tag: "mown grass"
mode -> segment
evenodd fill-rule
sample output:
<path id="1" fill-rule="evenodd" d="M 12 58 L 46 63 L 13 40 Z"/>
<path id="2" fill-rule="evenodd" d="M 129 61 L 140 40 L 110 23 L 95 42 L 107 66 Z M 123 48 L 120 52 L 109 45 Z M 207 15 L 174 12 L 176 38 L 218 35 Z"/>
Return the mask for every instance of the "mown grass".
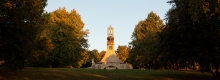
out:
<path id="1" fill-rule="evenodd" d="M 8 71 L 6 68 L 0 68 L 0 80 L 214 80 L 214 79 L 211 74 L 207 73 L 202 73 L 194 71 L 184 71 L 164 70 L 140 70 L 136 69 L 130 70 L 110 70 L 90 69 L 84 69 L 58 68 L 26 68 L 22 70 L 19 70 L 15 72 Z"/>

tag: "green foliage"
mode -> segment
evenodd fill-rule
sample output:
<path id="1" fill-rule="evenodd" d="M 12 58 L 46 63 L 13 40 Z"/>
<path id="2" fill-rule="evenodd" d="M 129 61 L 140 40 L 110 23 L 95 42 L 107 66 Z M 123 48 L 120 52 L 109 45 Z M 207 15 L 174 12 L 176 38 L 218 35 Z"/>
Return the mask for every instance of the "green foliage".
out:
<path id="1" fill-rule="evenodd" d="M 157 38 L 157 34 L 164 28 L 164 25 L 162 21 L 159 16 L 154 13 L 155 12 L 150 12 L 147 17 L 146 20 L 140 21 L 136 26 L 132 35 L 132 42 L 130 42 L 131 52 L 130 50 L 130 55 L 128 59 L 128 61 L 132 64 L 134 68 L 141 68 L 143 67 L 148 68 L 152 65 L 155 58 L 156 57 L 155 54 L 157 54 L 157 50 L 156 46 L 158 42 Z"/>
<path id="2" fill-rule="evenodd" d="M 48 21 L 48 24 L 45 26 L 49 29 L 47 29 L 47 34 L 50 38 L 53 44 L 54 48 L 50 54 L 49 53 L 49 57 L 50 57 L 48 62 L 50 63 L 51 67 L 63 67 L 67 66 L 80 67 L 85 63 L 88 58 L 88 52 L 84 49 L 88 47 L 87 40 L 85 37 L 87 37 L 87 32 L 83 30 L 84 24 L 81 19 L 79 14 L 74 10 L 67 12 L 65 8 L 60 8 L 50 13 Z"/>
<path id="3" fill-rule="evenodd" d="M 198 62 L 200 66 L 200 68 L 205 68 L 209 70 L 213 75 L 214 76 L 218 77 L 219 76 L 219 72 L 218 70 L 220 62 L 219 63 L 220 39 L 220 30 L 219 15 L 220 17 L 219 8 L 220 5 L 218 1 L 219 0 L 172 0 L 172 4 L 173 6 L 167 13 L 166 19 L 167 21 L 166 27 L 162 32 L 160 37 L 160 41 L 161 49 L 163 52 L 161 58 L 164 62 L 170 62 L 166 64 L 173 64 L 171 65 L 177 64 L 176 68 L 189 63 L 193 64 Z M 211 66 L 216 69 L 214 74 L 212 69 L 211 71 Z"/>
<path id="4" fill-rule="evenodd" d="M 0 58 L 5 60 L 6 64 L 5 65 L 9 67 L 13 70 L 20 69 L 24 67 L 26 63 L 29 63 L 35 60 L 38 55 L 43 55 L 39 53 L 38 52 L 39 48 L 35 46 L 39 46 L 37 38 L 38 38 L 38 33 L 41 33 L 41 29 L 40 29 L 44 23 L 43 19 L 42 14 L 46 5 L 47 0 L 24 0 L 20 1 L 10 0 L 1 0 L 0 3 L 0 30 Z M 47 39 L 46 38 L 42 38 L 39 40 L 47 41 Z"/>
<path id="5" fill-rule="evenodd" d="M 92 50 L 92 52 L 94 60 L 95 63 L 99 62 L 101 59 L 101 55 L 100 57 L 99 53 L 97 49 L 93 49 L 95 50 Z"/>
<path id="6" fill-rule="evenodd" d="M 89 57 L 90 58 L 86 61 L 91 64 L 92 64 L 92 63 L 93 58 L 95 63 L 96 63 L 100 61 L 101 61 L 101 60 L 104 56 L 106 52 L 107 51 L 102 51 L 99 53 L 97 49 L 93 49 L 92 51 L 88 51 Z M 92 66 L 87 66 L 90 67 Z"/>
<path id="7" fill-rule="evenodd" d="M 82 68 L 85 68 L 93 66 L 92 65 L 92 61 L 93 59 L 95 63 L 99 62 L 104 56 L 106 52 L 107 51 L 102 51 L 99 53 L 97 49 L 95 49 L 91 51 L 88 51 L 88 54 L 89 56 L 85 64 L 83 64 Z"/>
<path id="8" fill-rule="evenodd" d="M 120 59 L 123 61 L 127 61 L 126 60 L 129 56 L 129 54 L 130 48 L 129 48 L 125 45 L 123 46 L 118 46 L 117 51 L 117 55 L 119 58 Z"/>

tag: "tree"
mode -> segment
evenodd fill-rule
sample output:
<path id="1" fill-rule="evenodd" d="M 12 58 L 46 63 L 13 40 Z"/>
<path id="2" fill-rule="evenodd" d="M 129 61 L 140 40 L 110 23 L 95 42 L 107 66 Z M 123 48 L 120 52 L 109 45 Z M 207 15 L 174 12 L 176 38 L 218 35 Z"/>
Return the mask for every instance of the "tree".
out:
<path id="1" fill-rule="evenodd" d="M 0 29 L 0 58 L 3 58 L 5 61 L 5 65 L 9 67 L 9 68 L 13 70 L 20 69 L 24 67 L 26 63 L 28 63 L 34 60 L 36 55 L 40 55 L 36 52 L 38 50 L 36 42 L 37 34 L 41 33 L 40 28 L 44 23 L 44 21 L 42 15 L 44 11 L 44 8 L 46 5 L 47 0 L 24 0 L 20 1 L 10 0 L 1 0 L 0 3 Z"/>
<path id="2" fill-rule="evenodd" d="M 93 51 L 92 49 L 94 61 L 96 63 L 100 61 L 101 60 L 101 56 L 100 56 L 98 51 L 99 50 L 95 49 Z"/>
<path id="3" fill-rule="evenodd" d="M 118 46 L 117 51 L 117 55 L 119 58 L 120 59 L 123 61 L 126 61 L 127 57 L 128 59 L 130 49 L 125 45 L 123 46 Z"/>
<path id="4" fill-rule="evenodd" d="M 65 8 L 60 8 L 50 13 L 47 26 L 48 27 L 47 32 L 47 34 L 50 38 L 51 39 L 54 46 L 54 48 L 50 54 L 49 52 L 49 57 L 50 57 L 48 61 L 50 63 L 51 67 L 63 67 L 70 66 L 77 67 L 77 68 L 82 66 L 82 64 L 84 64 L 88 58 L 88 53 L 86 50 L 86 49 L 88 46 L 87 42 L 88 40 L 84 37 L 87 37 L 88 32 L 83 30 L 84 24 L 81 19 L 80 15 L 75 11 L 77 10 L 72 10 L 69 12 L 67 12 Z"/>
<path id="5" fill-rule="evenodd" d="M 188 0 L 190 1 L 182 0 L 171 0 L 173 7 L 168 11 L 166 21 L 167 19 L 166 27 L 162 32 L 160 38 L 161 48 L 163 51 L 164 61 L 169 61 L 173 64 L 182 64 L 188 62 L 194 63 L 198 62 L 201 68 L 206 68 L 213 76 L 218 77 L 219 77 L 219 73 L 218 69 L 219 65 L 219 61 L 220 34 L 219 36 L 220 31 L 219 22 L 219 9 L 220 3 L 216 0 L 215 1 L 211 0 Z M 211 68 L 212 65 L 215 70 L 215 74 Z"/>
<path id="6" fill-rule="evenodd" d="M 157 35 L 164 27 L 163 21 L 160 18 L 160 17 L 153 12 L 150 12 L 145 20 L 140 21 L 136 26 L 133 33 L 132 34 L 132 42 L 129 43 L 131 48 L 130 55 L 128 59 L 129 62 L 133 64 L 134 68 L 142 68 L 142 67 L 146 68 L 150 68 L 152 66 L 154 59 L 153 57 L 156 57 L 153 55 L 157 54 L 157 48 L 155 48 L 157 43 Z"/>

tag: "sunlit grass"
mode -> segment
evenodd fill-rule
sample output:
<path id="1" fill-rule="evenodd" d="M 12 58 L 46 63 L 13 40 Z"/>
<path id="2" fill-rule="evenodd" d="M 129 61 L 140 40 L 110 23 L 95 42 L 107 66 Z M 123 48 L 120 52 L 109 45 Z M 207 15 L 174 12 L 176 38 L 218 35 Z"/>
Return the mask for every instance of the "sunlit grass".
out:
<path id="1" fill-rule="evenodd" d="M 6 68 L 0 68 L 0 80 L 210 80 L 215 79 L 208 73 L 202 73 L 194 71 L 184 71 L 164 70 L 140 70 L 136 69 L 130 70 L 110 70 L 90 69 L 80 69 L 60 68 L 28 68 L 14 72 L 9 72 L 11 71 L 6 70 Z"/>

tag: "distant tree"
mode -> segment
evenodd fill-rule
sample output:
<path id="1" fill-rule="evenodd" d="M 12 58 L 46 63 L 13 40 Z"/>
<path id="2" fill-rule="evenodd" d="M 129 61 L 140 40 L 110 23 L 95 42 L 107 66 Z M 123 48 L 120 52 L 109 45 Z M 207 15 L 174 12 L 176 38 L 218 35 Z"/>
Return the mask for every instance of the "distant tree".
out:
<path id="1" fill-rule="evenodd" d="M 100 57 L 99 53 L 97 49 L 93 49 L 95 50 L 92 50 L 93 54 L 94 62 L 96 62 L 96 63 L 100 61 L 101 59 L 101 55 Z"/>
<path id="2" fill-rule="evenodd" d="M 46 25 L 47 29 L 47 34 L 51 40 L 53 44 L 54 48 L 49 54 L 49 55 L 48 63 L 50 63 L 51 67 L 61 67 L 70 66 L 77 67 L 77 68 L 82 66 L 82 64 L 84 64 L 88 58 L 88 53 L 86 50 L 87 46 L 88 48 L 87 39 L 84 37 L 87 37 L 88 32 L 83 30 L 84 26 L 84 24 L 81 19 L 80 15 L 75 11 L 77 10 L 72 10 L 69 12 L 67 12 L 65 8 L 60 8 L 56 10 L 52 12 L 51 12 L 48 20 L 48 24 Z"/>
<path id="3" fill-rule="evenodd" d="M 23 68 L 26 64 L 36 60 L 35 59 L 39 56 L 37 55 L 43 55 L 39 53 L 38 54 L 39 47 L 35 47 L 40 45 L 37 42 L 38 34 L 41 33 L 40 27 L 41 28 L 43 24 L 44 26 L 44 21 L 42 15 L 44 11 L 44 9 L 46 5 L 47 0 L 1 0 L 0 3 L 0 30 L 0 59 L 4 59 L 5 61 L 5 66 L 8 66 L 11 70 L 15 70 Z M 42 42 L 43 43 L 49 41 L 49 40 L 45 38 L 41 38 Z M 44 45 L 42 45 L 42 48 L 44 48 Z"/>
<path id="4" fill-rule="evenodd" d="M 125 45 L 123 46 L 118 46 L 117 51 L 117 56 L 118 56 L 120 60 L 125 61 L 127 61 L 125 60 L 129 57 L 129 53 L 130 49 Z"/>
<path id="5" fill-rule="evenodd" d="M 93 52 L 89 50 L 86 50 L 88 58 L 87 56 L 87 58 L 86 62 L 83 64 L 82 64 L 81 68 L 87 68 L 92 66 L 92 59 L 94 59 L 93 56 Z"/>
<path id="6" fill-rule="evenodd" d="M 157 52 L 156 44 L 158 44 L 157 35 L 164 27 L 163 21 L 160 18 L 160 17 L 153 12 L 150 12 L 145 20 L 140 21 L 136 26 L 133 33 L 132 34 L 132 41 L 129 46 L 131 47 L 130 55 L 128 59 L 129 62 L 133 64 L 134 68 L 150 68 L 152 65 L 155 58 L 153 58 Z"/>
<path id="7" fill-rule="evenodd" d="M 83 64 L 82 68 L 91 67 L 92 63 L 92 61 L 93 59 L 95 63 L 96 61 L 96 63 L 100 61 L 104 56 L 106 52 L 107 51 L 101 51 L 99 54 L 98 51 L 99 50 L 95 49 L 91 51 L 88 51 L 88 56 L 89 56 L 85 64 Z"/>

